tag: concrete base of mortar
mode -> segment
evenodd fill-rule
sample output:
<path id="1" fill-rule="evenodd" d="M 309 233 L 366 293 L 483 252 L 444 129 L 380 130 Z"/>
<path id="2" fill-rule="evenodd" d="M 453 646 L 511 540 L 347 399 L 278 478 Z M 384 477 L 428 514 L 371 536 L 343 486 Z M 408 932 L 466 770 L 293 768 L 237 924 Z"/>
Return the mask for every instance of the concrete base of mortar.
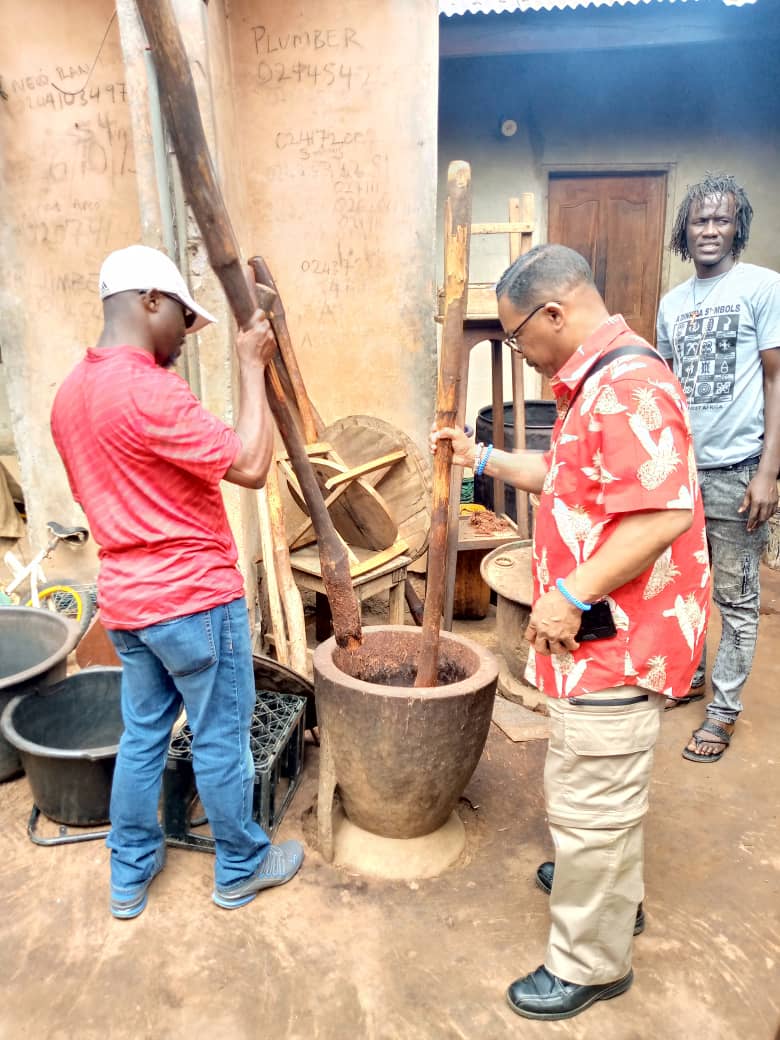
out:
<path id="1" fill-rule="evenodd" d="M 334 861 L 336 865 L 363 875 L 390 880 L 410 880 L 436 877 L 453 865 L 463 853 L 466 842 L 465 827 L 455 811 L 442 827 L 428 835 L 407 839 L 386 838 L 369 832 L 353 824 L 339 809 L 334 813 Z"/>

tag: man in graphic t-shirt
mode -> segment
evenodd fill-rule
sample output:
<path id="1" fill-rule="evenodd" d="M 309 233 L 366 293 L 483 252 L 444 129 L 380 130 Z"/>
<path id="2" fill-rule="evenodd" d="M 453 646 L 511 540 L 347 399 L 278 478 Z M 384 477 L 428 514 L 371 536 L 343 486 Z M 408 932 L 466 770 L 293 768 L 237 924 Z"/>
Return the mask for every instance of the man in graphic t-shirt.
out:
<path id="1" fill-rule="evenodd" d="M 778 503 L 777 481 L 780 454 L 780 274 L 739 260 L 747 244 L 753 211 L 743 188 L 730 176 L 710 175 L 688 189 L 677 215 L 671 241 L 671 251 L 695 264 L 695 275 L 668 293 L 661 301 L 657 324 L 657 347 L 679 378 L 688 401 L 713 574 L 713 595 L 722 617 L 722 636 L 712 671 L 713 698 L 706 710 L 706 719 L 682 752 L 685 758 L 698 763 L 716 762 L 728 747 L 735 723 L 742 710 L 741 693 L 751 669 L 757 635 L 759 611 L 759 562 L 767 540 L 767 523 Z M 688 696 L 669 703 L 670 707 L 702 698 L 706 664 L 703 656 Z"/>

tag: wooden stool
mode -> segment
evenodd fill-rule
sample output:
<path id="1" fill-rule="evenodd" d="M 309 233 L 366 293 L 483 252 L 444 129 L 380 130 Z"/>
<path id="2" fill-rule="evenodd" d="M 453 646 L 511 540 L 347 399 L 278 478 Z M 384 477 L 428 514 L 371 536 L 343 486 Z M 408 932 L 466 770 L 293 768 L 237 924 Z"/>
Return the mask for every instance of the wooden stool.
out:
<path id="1" fill-rule="evenodd" d="M 352 581 L 358 600 L 362 604 L 364 599 L 388 590 L 389 595 L 389 624 L 398 625 L 404 624 L 404 589 L 410 557 L 399 555 L 381 565 L 352 576 Z M 301 588 L 314 592 L 316 596 L 316 636 L 318 643 L 328 639 L 331 633 L 331 621 L 329 605 L 321 576 L 319 556 L 316 545 L 301 548 L 289 554 L 295 583 Z M 369 559 L 376 554 L 370 550 L 350 546 L 358 559 Z"/>
<path id="2" fill-rule="evenodd" d="M 518 541 L 517 529 L 510 518 L 506 518 L 510 526 L 506 532 L 496 532 L 492 534 L 480 534 L 472 527 L 470 515 L 461 515 L 458 519 L 459 524 L 458 549 L 454 592 L 453 617 L 458 619 L 477 620 L 484 619 L 488 614 L 490 603 L 490 588 L 482 576 L 481 563 L 485 556 L 497 547 Z"/>

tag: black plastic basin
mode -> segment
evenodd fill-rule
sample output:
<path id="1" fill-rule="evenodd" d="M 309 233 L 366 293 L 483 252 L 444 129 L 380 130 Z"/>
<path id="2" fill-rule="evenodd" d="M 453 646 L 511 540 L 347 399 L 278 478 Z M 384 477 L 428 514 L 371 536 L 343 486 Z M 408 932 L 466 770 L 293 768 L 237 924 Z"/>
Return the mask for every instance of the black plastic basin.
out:
<path id="1" fill-rule="evenodd" d="M 60 823 L 78 826 L 88 826 L 108 821 L 111 786 L 119 741 L 123 728 L 120 696 L 121 668 L 94 668 L 82 671 L 46 689 L 45 694 L 29 693 L 15 697 L 4 710 L 0 723 L 3 735 L 18 751 L 29 781 L 35 803 L 46 816 Z"/>
<path id="2" fill-rule="evenodd" d="M 0 712 L 16 696 L 43 688 L 66 677 L 67 655 L 74 649 L 79 637 L 78 626 L 60 615 L 38 608 L 0 606 Z M 16 749 L 0 735 L 0 780 L 9 779 L 21 772 L 22 763 Z"/>
<path id="3" fill-rule="evenodd" d="M 550 449 L 551 436 L 557 414 L 556 401 L 538 400 L 525 400 L 525 445 L 527 450 L 545 451 Z M 474 480 L 474 501 L 490 510 L 494 510 L 494 477 L 483 475 Z M 476 423 L 476 440 L 487 444 L 494 442 L 494 417 L 492 405 L 479 410 Z M 513 402 L 503 403 L 504 448 L 510 452 L 515 446 L 515 434 Z M 505 513 L 513 520 L 517 520 L 515 487 L 507 484 L 505 488 Z M 529 502 L 528 511 L 529 531 L 534 526 Z"/>

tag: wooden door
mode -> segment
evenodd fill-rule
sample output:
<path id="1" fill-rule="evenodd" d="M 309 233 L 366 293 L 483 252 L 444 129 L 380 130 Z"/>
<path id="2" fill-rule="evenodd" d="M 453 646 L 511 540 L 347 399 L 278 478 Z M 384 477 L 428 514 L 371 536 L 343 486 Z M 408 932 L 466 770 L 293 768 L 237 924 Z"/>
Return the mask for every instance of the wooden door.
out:
<path id="1" fill-rule="evenodd" d="M 551 175 L 549 187 L 548 241 L 564 244 L 580 252 L 590 263 L 597 286 L 611 314 L 621 313 L 631 328 L 651 343 L 655 343 L 655 323 L 659 300 L 666 194 L 666 175 L 663 171 L 631 174 Z"/>

